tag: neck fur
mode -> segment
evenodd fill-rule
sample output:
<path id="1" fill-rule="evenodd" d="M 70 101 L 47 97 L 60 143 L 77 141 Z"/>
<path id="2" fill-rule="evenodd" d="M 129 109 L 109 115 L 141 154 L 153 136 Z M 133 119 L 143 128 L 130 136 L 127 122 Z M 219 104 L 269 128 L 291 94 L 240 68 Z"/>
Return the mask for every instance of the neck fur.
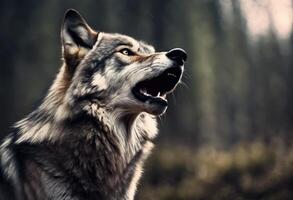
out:
<path id="1" fill-rule="evenodd" d="M 71 76 L 66 65 L 63 65 L 60 70 L 53 84 L 49 90 L 48 94 L 39 108 L 24 119 L 18 122 L 15 127 L 19 129 L 19 136 L 17 142 L 20 143 L 25 141 L 35 143 L 46 141 L 54 142 L 59 140 L 62 136 L 59 130 L 62 129 L 63 121 L 70 118 L 74 117 L 74 116 L 66 99 L 66 93 L 71 81 Z M 125 110 L 117 108 L 113 110 L 103 106 L 101 106 L 96 103 L 91 103 L 86 106 L 85 109 L 88 115 L 94 117 L 104 130 L 102 130 L 106 133 L 110 132 L 116 135 L 118 140 L 121 153 L 126 156 L 128 161 L 141 147 L 143 141 L 147 139 L 151 139 L 155 137 L 157 133 L 157 125 L 155 117 L 147 113 L 133 114 L 126 114 Z"/>
<path id="2" fill-rule="evenodd" d="M 90 115 L 95 117 L 102 126 L 105 133 L 111 132 L 115 134 L 119 142 L 120 152 L 126 156 L 126 160 L 129 161 L 136 152 L 142 148 L 144 141 L 154 139 L 157 134 L 157 123 L 155 117 L 147 113 L 133 114 L 128 113 L 124 110 L 118 108 L 114 110 L 107 109 L 106 107 L 100 107 L 96 104 L 92 103 L 94 104 L 88 105 L 87 111 Z"/>

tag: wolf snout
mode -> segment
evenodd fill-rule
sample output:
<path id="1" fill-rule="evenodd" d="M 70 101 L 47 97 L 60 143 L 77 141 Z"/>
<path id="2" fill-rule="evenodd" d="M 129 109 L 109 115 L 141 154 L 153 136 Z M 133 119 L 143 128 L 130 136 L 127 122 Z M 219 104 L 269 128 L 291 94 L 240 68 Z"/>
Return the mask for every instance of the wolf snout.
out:
<path id="1" fill-rule="evenodd" d="M 184 50 L 180 48 L 175 48 L 173 49 L 172 49 L 166 53 L 166 55 L 167 57 L 175 62 L 179 65 L 183 65 L 184 63 L 187 59 L 187 55 L 185 51 L 186 50 Z"/>

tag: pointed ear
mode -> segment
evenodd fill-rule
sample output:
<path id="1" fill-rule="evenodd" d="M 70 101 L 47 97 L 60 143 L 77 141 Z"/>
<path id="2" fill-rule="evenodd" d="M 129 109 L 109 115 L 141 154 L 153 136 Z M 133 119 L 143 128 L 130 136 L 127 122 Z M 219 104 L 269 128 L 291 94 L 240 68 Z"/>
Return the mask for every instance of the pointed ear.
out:
<path id="1" fill-rule="evenodd" d="M 68 65 L 72 65 L 76 66 L 79 62 L 91 48 L 92 48 L 96 41 L 98 33 L 92 30 L 81 15 L 76 11 L 72 9 L 68 9 L 65 14 L 61 32 L 61 38 L 62 42 L 63 54 L 65 61 Z"/>

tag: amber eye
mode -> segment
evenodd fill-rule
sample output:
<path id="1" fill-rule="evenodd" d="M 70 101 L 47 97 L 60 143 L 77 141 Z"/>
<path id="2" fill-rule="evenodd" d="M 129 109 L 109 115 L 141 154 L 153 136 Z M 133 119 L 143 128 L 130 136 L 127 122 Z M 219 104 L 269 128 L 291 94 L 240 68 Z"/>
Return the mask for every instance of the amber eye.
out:
<path id="1" fill-rule="evenodd" d="M 125 48 L 119 51 L 119 52 L 125 55 L 129 56 L 136 55 L 129 49 Z"/>

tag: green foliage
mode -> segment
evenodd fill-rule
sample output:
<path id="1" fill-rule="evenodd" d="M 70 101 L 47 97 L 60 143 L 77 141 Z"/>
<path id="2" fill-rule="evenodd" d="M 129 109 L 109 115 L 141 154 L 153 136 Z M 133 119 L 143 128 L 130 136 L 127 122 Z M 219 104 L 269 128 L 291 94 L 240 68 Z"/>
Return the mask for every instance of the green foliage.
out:
<path id="1" fill-rule="evenodd" d="M 193 150 L 185 147 L 165 147 L 156 150 L 149 163 L 146 171 L 144 175 L 144 180 L 140 187 L 137 199 L 144 200 L 152 199 L 153 200 L 245 200 L 288 200 L 293 198 L 293 192 L 291 189 L 293 182 L 293 147 L 285 147 L 280 141 L 272 144 L 266 144 L 262 142 L 254 142 L 252 143 L 241 143 L 228 150 L 219 150 L 213 147 L 209 146 L 202 147 L 197 150 Z"/>

